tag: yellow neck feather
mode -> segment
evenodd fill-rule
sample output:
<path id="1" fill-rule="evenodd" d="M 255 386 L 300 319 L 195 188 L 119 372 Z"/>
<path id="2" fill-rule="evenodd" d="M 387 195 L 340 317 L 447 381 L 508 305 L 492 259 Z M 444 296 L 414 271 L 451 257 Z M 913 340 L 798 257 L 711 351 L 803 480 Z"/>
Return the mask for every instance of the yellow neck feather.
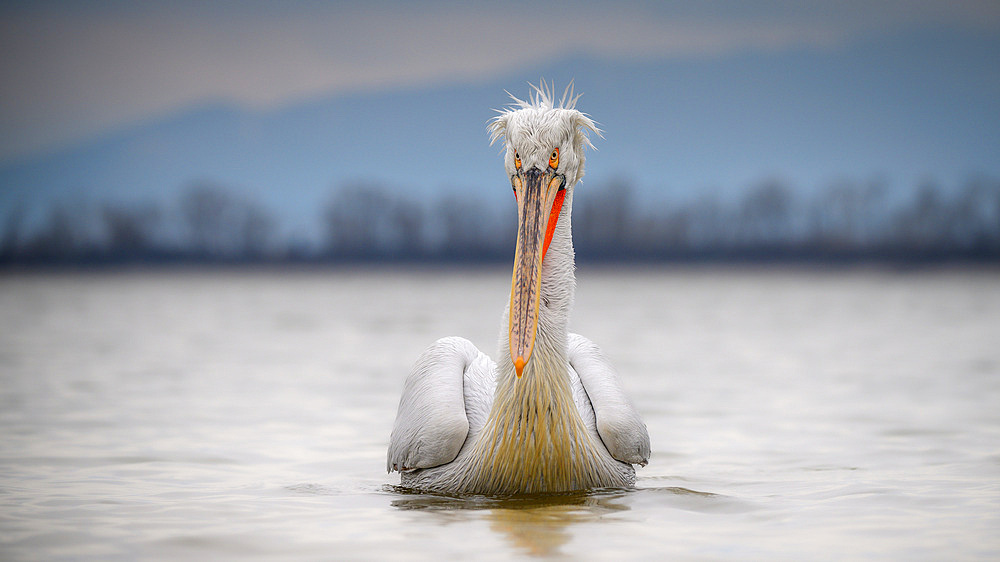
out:
<path id="1" fill-rule="evenodd" d="M 568 374 L 568 363 L 554 350 L 536 347 L 534 356 L 525 369 L 522 377 L 506 377 L 500 384 L 487 422 L 476 442 L 472 465 L 463 478 L 463 488 L 469 492 L 491 494 L 510 494 L 565 491 L 609 485 L 600 455 L 574 402 Z"/>

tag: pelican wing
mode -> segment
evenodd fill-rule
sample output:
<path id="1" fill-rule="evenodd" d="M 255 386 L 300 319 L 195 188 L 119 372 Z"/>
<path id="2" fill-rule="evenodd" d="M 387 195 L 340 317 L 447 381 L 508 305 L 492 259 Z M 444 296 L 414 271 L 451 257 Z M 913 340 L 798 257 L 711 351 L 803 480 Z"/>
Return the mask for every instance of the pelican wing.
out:
<path id="1" fill-rule="evenodd" d="M 646 465 L 650 454 L 650 443 L 646 427 L 635 408 L 625 393 L 620 377 L 596 345 L 585 337 L 575 334 L 569 334 L 568 355 L 571 366 L 578 374 L 589 398 L 595 414 L 598 434 L 612 456 L 616 459 L 626 463 Z"/>
<path id="2" fill-rule="evenodd" d="M 469 422 L 466 411 L 464 385 L 465 372 L 481 353 L 466 339 L 455 337 L 439 339 L 419 357 L 405 383 L 391 437 L 387 457 L 387 471 L 401 471 L 438 466 L 450 462 L 456 458 L 469 432 Z"/>

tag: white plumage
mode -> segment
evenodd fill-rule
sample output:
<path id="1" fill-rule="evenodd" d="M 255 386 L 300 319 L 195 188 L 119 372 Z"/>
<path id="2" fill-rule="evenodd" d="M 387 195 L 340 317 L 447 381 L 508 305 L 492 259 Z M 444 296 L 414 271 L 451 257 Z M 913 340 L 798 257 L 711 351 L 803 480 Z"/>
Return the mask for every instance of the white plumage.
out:
<path id="1" fill-rule="evenodd" d="M 584 173 L 584 147 L 591 145 L 586 133 L 600 134 L 593 121 L 575 109 L 576 98 L 568 88 L 558 108 L 546 86 L 536 87 L 527 102 L 514 98 L 514 103 L 489 124 L 493 141 L 505 140 L 505 166 L 517 199 L 519 223 L 510 301 L 504 312 L 498 359 L 495 363 L 464 338 L 442 338 L 421 355 L 405 383 L 387 454 L 387 468 L 401 472 L 401 484 L 415 488 L 453 493 L 508 494 L 563 491 L 596 487 L 628 487 L 635 483 L 633 464 L 645 465 L 649 455 L 649 438 L 642 420 L 624 392 L 620 378 L 595 345 L 584 337 L 568 332 L 567 325 L 575 291 L 574 262 L 571 234 L 572 190 Z"/>

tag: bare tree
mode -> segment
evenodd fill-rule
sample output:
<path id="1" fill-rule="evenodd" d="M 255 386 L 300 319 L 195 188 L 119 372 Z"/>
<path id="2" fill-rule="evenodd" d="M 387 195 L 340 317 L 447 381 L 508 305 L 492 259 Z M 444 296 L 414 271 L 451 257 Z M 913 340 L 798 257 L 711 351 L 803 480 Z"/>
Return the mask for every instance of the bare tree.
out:
<path id="1" fill-rule="evenodd" d="M 392 210 L 392 222 L 395 226 L 395 239 L 391 244 L 396 255 L 407 258 L 413 258 L 421 255 L 425 252 L 424 211 L 420 206 L 412 201 L 404 199 L 395 200 Z"/>
<path id="2" fill-rule="evenodd" d="M 245 202 L 240 210 L 237 229 L 239 238 L 238 243 L 242 257 L 253 259 L 264 257 L 267 253 L 275 227 L 275 221 L 263 207 L 253 202 Z"/>
<path id="3" fill-rule="evenodd" d="M 694 248 L 704 251 L 718 251 L 729 245 L 734 237 L 732 221 L 728 217 L 726 211 L 718 198 L 712 195 L 704 194 L 689 205 L 690 213 L 689 240 Z"/>
<path id="4" fill-rule="evenodd" d="M 947 218 L 946 204 L 942 198 L 940 188 L 936 183 L 928 181 L 922 184 L 918 189 L 911 205 L 905 208 L 898 213 L 895 220 L 895 238 L 900 247 L 908 251 L 924 252 L 934 250 L 940 250 L 945 237 Z"/>
<path id="5" fill-rule="evenodd" d="M 969 180 L 957 196 L 953 217 L 953 228 L 956 241 L 965 248 L 978 251 L 1000 250 L 1000 182 L 991 181 L 984 177 L 977 177 Z"/>
<path id="6" fill-rule="evenodd" d="M 578 189 L 574 192 L 574 238 L 580 253 L 584 255 L 607 256 L 621 255 L 632 250 L 633 220 L 631 204 L 632 200 L 632 186 L 620 179 L 598 188 L 590 188 L 594 191 Z"/>
<path id="7" fill-rule="evenodd" d="M 778 180 L 769 179 L 753 187 L 742 200 L 739 213 L 738 222 L 741 242 L 747 246 L 773 246 L 787 244 L 792 233 L 790 220 L 793 208 L 793 197 L 789 188 Z"/>
<path id="8" fill-rule="evenodd" d="M 274 220 L 264 207 L 247 198 L 234 196 L 229 190 L 215 184 L 201 183 L 193 186 L 182 195 L 180 209 L 189 245 L 195 254 L 203 258 L 260 258 L 266 253 L 274 230 Z"/>
<path id="9" fill-rule="evenodd" d="M 495 228 L 496 216 L 490 216 L 479 202 L 474 199 L 455 195 L 440 198 L 434 214 L 434 220 L 441 228 L 442 239 L 439 250 L 443 256 L 466 259 L 495 254 L 505 241 Z"/>
<path id="10" fill-rule="evenodd" d="M 812 242 L 825 249 L 839 251 L 853 249 L 857 246 L 862 226 L 862 193 L 853 182 L 842 180 L 826 189 L 815 201 L 811 208 L 811 226 Z"/>
<path id="11" fill-rule="evenodd" d="M 328 250 L 334 255 L 353 258 L 375 257 L 386 254 L 388 250 L 388 240 L 394 227 L 392 219 L 391 200 L 385 191 L 379 187 L 368 184 L 350 184 L 336 191 L 331 198 L 324 211 L 324 217 Z"/>
<path id="12" fill-rule="evenodd" d="M 28 245 L 31 253 L 36 257 L 61 260 L 79 257 L 85 252 L 87 244 L 87 234 L 80 212 L 71 212 L 61 204 L 55 204 L 50 209 L 46 225 L 30 241 Z"/>
<path id="13" fill-rule="evenodd" d="M 182 196 L 180 203 L 180 211 L 186 228 L 190 246 L 197 255 L 219 257 L 225 249 L 226 226 L 226 216 L 230 211 L 232 200 L 227 191 L 218 186 L 206 183 L 200 183 L 189 188 Z"/>
<path id="14" fill-rule="evenodd" d="M 104 205 L 101 214 L 103 221 L 108 250 L 111 254 L 119 256 L 136 256 L 140 254 L 150 252 L 153 248 L 153 239 L 162 214 L 158 208 L 151 206 L 130 207 L 109 205 Z"/>
<path id="15" fill-rule="evenodd" d="M 23 229 L 27 213 L 23 204 L 17 204 L 8 211 L 4 220 L 3 234 L 0 237 L 0 259 L 12 259 L 20 253 L 23 243 Z"/>

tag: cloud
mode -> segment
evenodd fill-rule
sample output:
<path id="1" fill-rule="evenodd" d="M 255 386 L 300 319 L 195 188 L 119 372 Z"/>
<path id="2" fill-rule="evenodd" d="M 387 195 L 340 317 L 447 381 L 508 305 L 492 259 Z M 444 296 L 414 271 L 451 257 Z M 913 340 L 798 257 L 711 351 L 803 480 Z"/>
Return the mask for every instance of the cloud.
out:
<path id="1" fill-rule="evenodd" d="M 324 94 L 396 87 L 441 81 L 474 80 L 578 52 L 608 57 L 692 57 L 755 49 L 829 48 L 866 33 L 931 23 L 996 28 L 1000 17 L 994 2 L 864 2 L 694 3 L 661 4 L 551 3 L 544 4 L 382 3 L 351 6 L 316 3 L 237 3 L 207 7 L 198 3 L 109 4 L 92 9 L 24 8 L 0 13 L 0 160 L 26 155 L 208 99 L 217 99 L 266 108 Z"/>

